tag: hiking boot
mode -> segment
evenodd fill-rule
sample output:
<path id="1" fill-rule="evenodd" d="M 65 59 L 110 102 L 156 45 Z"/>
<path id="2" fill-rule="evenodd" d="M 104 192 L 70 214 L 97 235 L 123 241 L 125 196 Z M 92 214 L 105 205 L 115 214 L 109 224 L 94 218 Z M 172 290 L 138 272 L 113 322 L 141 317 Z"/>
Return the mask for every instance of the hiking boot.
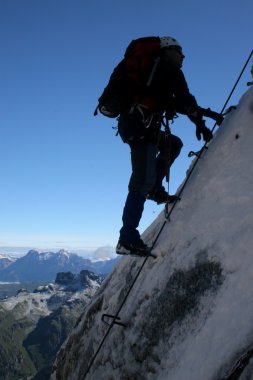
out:
<path id="1" fill-rule="evenodd" d="M 141 239 L 136 243 L 129 243 L 124 241 L 124 243 L 120 238 L 116 247 L 116 253 L 122 255 L 144 256 L 148 256 L 150 254 L 151 248 L 146 245 Z"/>
<path id="2" fill-rule="evenodd" d="M 153 200 L 154 201 L 158 204 L 168 203 L 172 203 L 179 199 L 180 198 L 175 195 L 169 195 L 165 190 L 163 186 L 162 189 L 157 191 L 151 192 L 151 193 L 147 195 L 147 199 Z"/>

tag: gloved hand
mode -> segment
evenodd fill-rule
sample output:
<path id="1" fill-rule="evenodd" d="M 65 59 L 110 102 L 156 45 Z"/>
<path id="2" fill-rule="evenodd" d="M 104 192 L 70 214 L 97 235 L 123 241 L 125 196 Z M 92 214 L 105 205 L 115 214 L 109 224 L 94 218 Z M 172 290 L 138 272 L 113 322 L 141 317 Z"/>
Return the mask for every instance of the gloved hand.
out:
<path id="1" fill-rule="evenodd" d="M 209 142 L 213 137 L 211 130 L 206 127 L 205 124 L 204 120 L 202 120 L 196 123 L 196 136 L 198 140 L 201 140 L 201 134 L 205 142 Z"/>

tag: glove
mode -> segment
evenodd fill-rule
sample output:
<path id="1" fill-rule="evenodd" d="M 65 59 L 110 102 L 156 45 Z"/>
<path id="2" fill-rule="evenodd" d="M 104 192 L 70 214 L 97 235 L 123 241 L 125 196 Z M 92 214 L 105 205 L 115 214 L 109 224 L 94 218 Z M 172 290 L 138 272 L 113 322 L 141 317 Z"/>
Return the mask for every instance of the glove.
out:
<path id="1" fill-rule="evenodd" d="M 224 119 L 223 115 L 214 111 L 213 111 L 209 108 L 205 109 L 201 107 L 198 106 L 197 108 L 188 108 L 187 112 L 187 116 L 189 117 L 192 122 L 196 124 L 198 122 L 202 121 L 203 116 L 211 118 L 215 120 L 218 126 L 219 125 L 220 126 Z"/>
<path id="2" fill-rule="evenodd" d="M 199 112 L 201 112 L 203 117 L 204 116 L 211 118 L 216 121 L 217 125 L 220 126 L 224 119 L 223 115 L 214 111 L 213 111 L 209 108 L 205 109 L 200 107 L 198 107 Z"/>
<path id="3" fill-rule="evenodd" d="M 210 129 L 209 129 L 205 126 L 205 122 L 203 120 L 200 122 L 196 123 L 196 136 L 198 140 L 201 140 L 201 134 L 205 142 L 209 142 L 213 137 L 213 135 Z"/>

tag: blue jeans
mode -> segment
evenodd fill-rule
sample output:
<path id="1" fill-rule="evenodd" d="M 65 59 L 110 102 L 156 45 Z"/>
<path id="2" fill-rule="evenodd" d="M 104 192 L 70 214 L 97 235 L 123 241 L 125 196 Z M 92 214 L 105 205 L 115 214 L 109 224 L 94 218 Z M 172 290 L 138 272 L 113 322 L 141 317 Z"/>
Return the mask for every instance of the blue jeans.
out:
<path id="1" fill-rule="evenodd" d="M 152 191 L 159 191 L 162 187 L 162 182 L 168 169 L 168 165 L 171 166 L 180 153 L 183 143 L 177 136 L 170 134 L 170 142 L 166 142 L 164 133 L 161 133 L 160 141 L 158 146 L 150 142 L 142 141 L 131 144 L 131 153 L 132 173 L 129 184 L 129 192 L 125 204 L 122 217 L 123 225 L 120 231 L 120 238 L 122 242 L 124 242 L 135 244 L 140 240 L 140 235 L 137 229 L 143 212 L 147 194 Z"/>

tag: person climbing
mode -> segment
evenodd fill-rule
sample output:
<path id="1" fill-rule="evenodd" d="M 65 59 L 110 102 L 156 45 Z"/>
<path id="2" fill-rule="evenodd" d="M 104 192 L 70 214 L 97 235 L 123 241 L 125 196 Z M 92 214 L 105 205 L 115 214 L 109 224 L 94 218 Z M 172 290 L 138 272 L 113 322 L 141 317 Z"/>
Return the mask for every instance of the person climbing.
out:
<path id="1" fill-rule="evenodd" d="M 180 138 L 170 133 L 167 142 L 165 132 L 160 131 L 163 113 L 166 112 L 166 116 L 171 119 L 175 116 L 175 112 L 180 112 L 188 114 L 190 118 L 196 125 L 196 132 L 198 140 L 202 137 L 207 142 L 211 140 L 213 134 L 205 125 L 201 114 L 198 110 L 198 105 L 194 97 L 190 93 L 183 73 L 181 69 L 185 57 L 182 51 L 182 47 L 176 39 L 171 37 L 161 37 L 160 42 L 160 59 L 148 90 L 148 95 L 154 97 L 158 108 L 150 113 L 148 107 L 136 106 L 131 111 L 127 111 L 120 114 L 118 128 L 123 141 L 127 141 L 131 150 L 132 173 L 129 184 L 129 189 L 122 216 L 123 225 L 120 231 L 120 235 L 116 250 L 117 254 L 139 253 L 143 255 L 148 254 L 150 249 L 143 241 L 137 228 L 141 219 L 145 203 L 147 199 L 160 203 L 174 201 L 174 197 L 169 196 L 162 185 L 163 180 L 167 173 L 166 163 L 171 166 L 180 153 L 183 144 Z"/>
<path id="2" fill-rule="evenodd" d="M 203 108 L 199 107 L 195 98 L 190 92 L 182 68 L 184 57 L 181 45 L 174 37 L 145 37 L 132 41 L 125 53 L 125 57 L 114 70 L 108 84 L 99 100 L 99 104 L 94 113 L 97 114 L 97 109 L 104 115 L 110 117 L 118 117 L 118 131 L 124 143 L 130 145 L 132 172 L 129 183 L 128 192 L 123 211 L 122 219 L 123 223 L 116 249 L 116 254 L 135 254 L 144 256 L 150 253 L 150 248 L 142 241 L 138 228 L 146 200 L 151 200 L 157 203 L 170 203 L 175 201 L 177 197 L 166 192 L 163 183 L 164 178 L 168 179 L 169 168 L 180 154 L 183 144 L 180 138 L 170 133 L 168 120 L 172 120 L 178 113 L 187 115 L 196 127 L 196 136 L 199 141 L 202 137 L 205 142 L 209 142 L 213 136 L 211 131 L 206 127 L 203 118 Z M 209 109 L 211 114 L 219 115 Z"/>

